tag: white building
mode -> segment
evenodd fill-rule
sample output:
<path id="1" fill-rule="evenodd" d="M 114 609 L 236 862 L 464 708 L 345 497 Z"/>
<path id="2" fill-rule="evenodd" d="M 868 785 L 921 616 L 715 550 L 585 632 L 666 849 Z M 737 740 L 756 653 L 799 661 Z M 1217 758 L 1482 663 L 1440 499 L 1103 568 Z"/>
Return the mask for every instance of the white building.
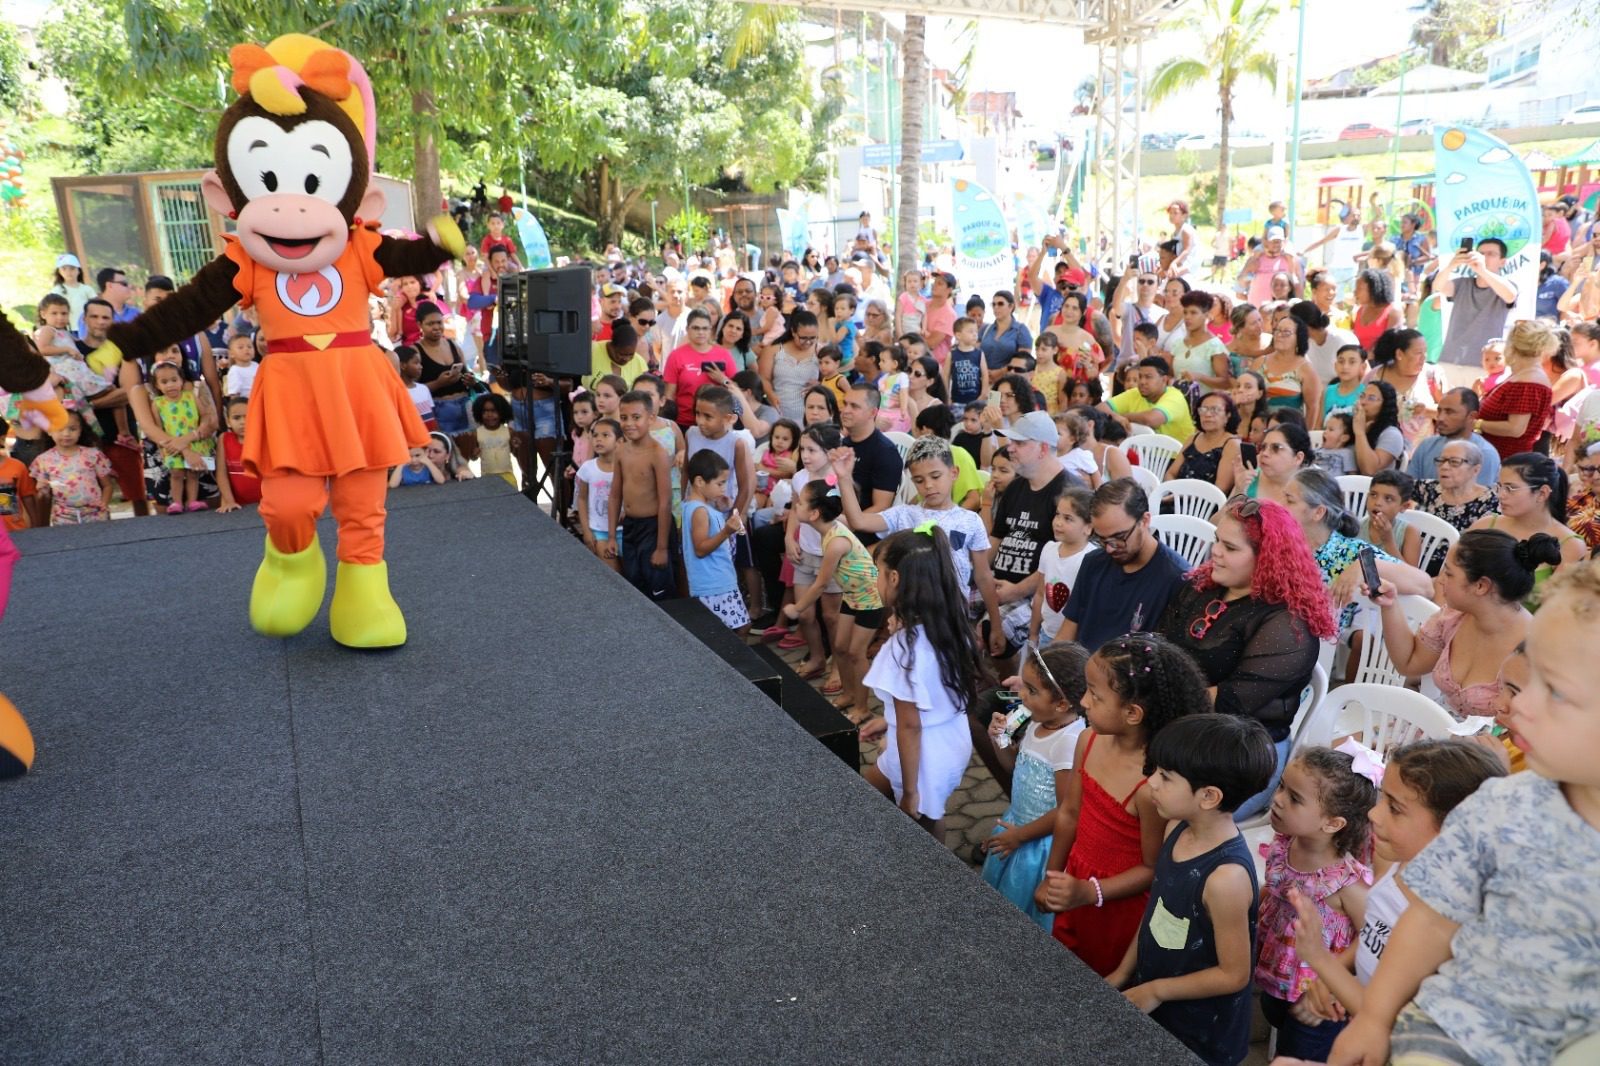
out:
<path id="1" fill-rule="evenodd" d="M 1519 97 L 1516 114 L 1505 116 L 1520 126 L 1556 124 L 1567 111 L 1586 102 L 1600 101 L 1600 65 L 1594 61 L 1600 50 L 1600 23 L 1592 0 L 1551 0 L 1547 3 L 1510 5 L 1500 24 L 1500 37 L 1487 47 L 1488 68 L 1486 89 L 1518 91 L 1502 95 Z"/>

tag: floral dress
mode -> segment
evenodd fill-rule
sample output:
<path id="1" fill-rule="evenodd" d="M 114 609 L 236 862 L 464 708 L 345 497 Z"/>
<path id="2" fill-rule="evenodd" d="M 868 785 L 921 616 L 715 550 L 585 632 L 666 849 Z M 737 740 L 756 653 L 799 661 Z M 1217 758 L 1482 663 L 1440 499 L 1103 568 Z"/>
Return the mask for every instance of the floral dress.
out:
<path id="1" fill-rule="evenodd" d="M 1499 681 L 1485 682 L 1464 686 L 1457 682 L 1453 672 L 1451 643 L 1465 616 L 1452 608 L 1443 608 L 1426 620 L 1416 633 L 1416 642 L 1440 654 L 1430 675 L 1439 691 L 1443 706 L 1458 720 L 1471 716 L 1493 716 L 1499 697 Z"/>
<path id="2" fill-rule="evenodd" d="M 1600 549 L 1600 494 L 1589 492 L 1578 492 L 1569 497 L 1566 524 L 1583 539 L 1592 553 Z"/>
<path id="3" fill-rule="evenodd" d="M 1490 488 L 1485 496 L 1459 504 L 1452 504 L 1443 500 L 1439 481 L 1430 479 L 1417 481 L 1413 493 L 1413 499 L 1419 510 L 1442 519 L 1461 532 L 1465 532 L 1476 522 L 1486 516 L 1498 513 L 1499 505 L 1497 492 Z"/>
<path id="4" fill-rule="evenodd" d="M 193 389 L 187 388 L 174 400 L 161 395 L 153 396 L 152 405 L 164 431 L 174 437 L 192 433 L 199 429 L 200 415 Z M 171 470 L 187 469 L 186 461 L 181 453 L 164 456 L 164 465 Z M 213 441 L 198 438 L 190 446 L 193 451 L 202 456 L 211 454 Z"/>
<path id="5" fill-rule="evenodd" d="M 1323 575 L 1325 583 L 1329 585 L 1348 567 L 1356 564 L 1360 549 L 1371 547 L 1379 561 L 1397 562 L 1394 556 L 1361 539 L 1346 536 L 1336 531 L 1331 533 L 1327 541 L 1314 552 L 1314 558 Z M 1370 602 L 1358 596 L 1344 607 L 1337 618 L 1341 634 L 1353 625 L 1360 605 Z"/>
<path id="6" fill-rule="evenodd" d="M 98 448 L 81 447 L 69 456 L 56 447 L 37 456 L 29 469 L 35 480 L 48 486 L 51 500 L 50 525 L 66 525 L 109 520 L 108 505 L 100 487 L 100 479 L 109 478 L 112 473 L 110 462 Z"/>
<path id="7" fill-rule="evenodd" d="M 1359 881 L 1368 885 L 1372 883 L 1371 869 L 1349 855 L 1330 865 L 1311 872 L 1298 871 L 1289 864 L 1291 838 L 1279 832 L 1265 848 L 1265 877 L 1262 885 L 1258 927 L 1259 948 L 1254 973 L 1254 985 L 1266 995 L 1291 1004 L 1299 1000 L 1308 982 L 1316 979 L 1314 971 L 1297 957 L 1294 944 L 1296 911 L 1288 896 L 1291 887 L 1313 902 L 1322 920 L 1325 942 L 1330 951 L 1338 954 L 1351 944 L 1355 931 L 1350 917 L 1327 902 L 1342 889 Z"/>

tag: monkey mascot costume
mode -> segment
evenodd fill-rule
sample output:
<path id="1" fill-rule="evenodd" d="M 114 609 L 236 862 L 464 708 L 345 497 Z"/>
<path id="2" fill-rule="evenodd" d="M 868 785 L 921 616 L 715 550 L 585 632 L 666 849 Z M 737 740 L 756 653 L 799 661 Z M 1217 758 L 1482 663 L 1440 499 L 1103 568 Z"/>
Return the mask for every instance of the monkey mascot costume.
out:
<path id="1" fill-rule="evenodd" d="M 318 613 L 325 593 L 326 567 L 315 524 L 329 502 L 338 525 L 338 569 L 328 622 L 335 641 L 354 648 L 393 647 L 406 642 L 406 621 L 390 593 L 384 554 L 386 473 L 430 439 L 394 367 L 372 341 L 368 299 L 387 277 L 426 274 L 465 251 L 461 231 L 443 214 L 429 222 L 426 237 L 404 241 L 376 233 L 385 195 L 370 179 L 377 125 L 368 74 L 352 56 L 305 35 L 285 35 L 264 48 L 246 44 L 231 49 L 232 87 L 243 95 L 223 113 L 214 146 L 215 168 L 201 180 L 205 202 L 237 223 L 224 252 L 160 305 L 111 330 L 110 339 L 123 358 L 119 381 L 131 391 L 141 381 L 140 360 L 214 322 L 235 303 L 257 308 L 267 347 L 249 401 L 243 465 L 262 480 L 261 515 L 267 530 L 265 557 L 254 578 L 249 611 L 252 627 L 266 636 L 290 636 L 303 630 Z"/>
<path id="2" fill-rule="evenodd" d="M 67 414 L 57 398 L 50 369 L 46 359 L 38 353 L 31 339 L 18 330 L 8 315 L 0 310 L 0 391 L 17 395 L 21 417 L 48 431 L 59 430 L 67 422 Z M 0 779 L 20 776 L 31 767 L 34 756 L 34 742 L 24 719 L 4 695 L 0 695 Z M 8 601 L 14 565 L 20 554 L 14 545 L 4 524 L 0 522 L 0 617 L 4 616 Z M 0 408 L 5 407 L 1 395 Z"/>

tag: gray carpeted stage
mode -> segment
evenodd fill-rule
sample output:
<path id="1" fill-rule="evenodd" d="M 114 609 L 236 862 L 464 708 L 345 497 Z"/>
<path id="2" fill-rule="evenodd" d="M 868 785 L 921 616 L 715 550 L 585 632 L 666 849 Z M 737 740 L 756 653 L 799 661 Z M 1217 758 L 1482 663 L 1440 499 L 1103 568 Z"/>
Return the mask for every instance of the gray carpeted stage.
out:
<path id="1" fill-rule="evenodd" d="M 411 625 L 407 648 L 363 655 L 333 646 L 323 617 L 287 643 L 254 636 L 244 606 L 264 536 L 255 513 L 169 517 L 24 533 L 11 608 L 0 630 L 0 686 L 28 716 L 40 747 L 35 774 L 1 787 L 0 1063 L 431 1063 L 970 1062 L 1182 1063 L 1188 1055 L 738 677 L 498 480 L 391 493 L 391 579 Z"/>

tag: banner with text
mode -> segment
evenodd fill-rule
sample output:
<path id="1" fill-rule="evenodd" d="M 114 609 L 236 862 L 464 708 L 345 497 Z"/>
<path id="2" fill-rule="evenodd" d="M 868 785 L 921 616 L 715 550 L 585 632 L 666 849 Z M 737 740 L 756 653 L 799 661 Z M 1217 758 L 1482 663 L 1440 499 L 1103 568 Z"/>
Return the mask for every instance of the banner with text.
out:
<path id="1" fill-rule="evenodd" d="M 1504 242 L 1508 253 L 1501 273 L 1516 285 L 1519 297 L 1512 318 L 1532 318 L 1536 304 L 1542 214 L 1533 177 L 1525 163 L 1501 140 L 1475 127 L 1435 126 L 1436 188 L 1436 220 L 1439 255 L 1446 260 L 1465 239 L 1475 243 L 1491 236 Z M 1457 277 L 1470 275 L 1470 270 L 1457 271 Z"/>
<path id="2" fill-rule="evenodd" d="M 996 291 L 1013 289 L 1015 282 L 1014 260 L 1007 223 L 1000 204 L 988 190 L 975 182 L 964 179 L 951 179 L 956 275 L 963 294 L 978 294 L 988 301 Z"/>
<path id="3" fill-rule="evenodd" d="M 518 206 L 513 208 L 513 216 L 519 239 L 523 246 L 527 257 L 523 265 L 526 269 L 548 269 L 554 265 L 548 240 L 542 226 L 534 216 L 524 208 Z"/>

